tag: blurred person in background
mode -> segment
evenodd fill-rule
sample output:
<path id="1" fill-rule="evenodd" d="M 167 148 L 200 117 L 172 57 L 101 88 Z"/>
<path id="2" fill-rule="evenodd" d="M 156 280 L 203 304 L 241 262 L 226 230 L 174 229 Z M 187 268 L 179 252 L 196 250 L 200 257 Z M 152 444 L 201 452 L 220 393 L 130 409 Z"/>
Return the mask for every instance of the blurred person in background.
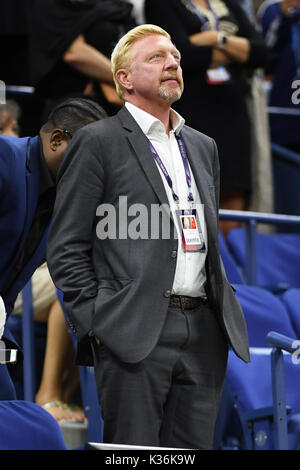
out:
<path id="1" fill-rule="evenodd" d="M 36 269 L 46 261 L 46 242 L 56 194 L 56 176 L 62 162 L 66 150 L 74 134 L 82 127 L 96 120 L 101 119 L 107 115 L 98 104 L 88 99 L 72 98 L 62 102 L 54 108 L 37 136 L 33 137 L 18 138 L 4 135 L 0 136 L 0 240 L 0 296 L 4 303 L 4 311 L 1 322 L 4 326 L 3 339 L 8 348 L 15 348 L 17 344 L 6 320 L 13 310 L 17 296 L 31 278 Z M 5 365 L 0 365 L 1 387 L 6 388 L 7 396 L 1 395 L 1 399 L 10 399 L 16 395 Z"/>
<path id="2" fill-rule="evenodd" d="M 21 113 L 21 109 L 17 102 L 13 100 L 7 100 L 5 104 L 0 104 L 0 134 L 2 135 L 18 137 L 19 135 L 19 121 Z"/>
<path id="3" fill-rule="evenodd" d="M 273 107 L 286 108 L 290 109 L 290 114 L 270 114 L 271 141 L 274 142 L 300 154 L 300 77 L 300 0 L 268 0 L 263 2 L 258 11 L 257 17 L 260 28 L 269 50 L 269 60 L 265 71 L 266 77 L 270 84 L 269 99 L 269 106 Z M 292 114 L 295 109 L 298 114 Z"/>
<path id="4" fill-rule="evenodd" d="M 146 20 L 162 27 L 170 33 L 176 45 L 182 52 L 182 67 L 185 80 L 185 92 L 181 100 L 173 106 L 176 110 L 186 116 L 187 124 L 213 138 L 218 146 L 220 162 L 220 209 L 246 210 L 251 195 L 252 185 L 251 154 L 251 123 L 245 100 L 250 89 L 248 78 L 256 68 L 264 66 L 267 58 L 267 50 L 263 38 L 256 30 L 240 5 L 234 0 L 171 0 L 164 2 L 157 0 L 146 0 L 145 5 Z M 225 236 L 238 222 L 220 221 L 221 229 Z"/>
<path id="5" fill-rule="evenodd" d="M 31 0 L 30 15 L 29 44 L 30 58 L 29 65 L 31 80 L 37 91 L 46 101 L 46 111 L 57 99 L 61 99 L 67 96 L 79 96 L 83 94 L 91 97 L 99 103 L 109 115 L 114 114 L 124 104 L 115 91 L 109 58 L 113 48 L 118 39 L 135 24 L 131 4 L 124 0 L 51 0 Z"/>

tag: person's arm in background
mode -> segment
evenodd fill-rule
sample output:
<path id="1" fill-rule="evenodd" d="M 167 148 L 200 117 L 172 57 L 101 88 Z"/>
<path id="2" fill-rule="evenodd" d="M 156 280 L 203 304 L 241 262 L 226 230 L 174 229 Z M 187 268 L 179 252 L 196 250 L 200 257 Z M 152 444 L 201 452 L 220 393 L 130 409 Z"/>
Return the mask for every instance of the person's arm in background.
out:
<path id="1" fill-rule="evenodd" d="M 213 48 L 212 57 L 212 65 L 224 65 L 233 61 L 241 62 L 242 63 L 247 61 L 249 57 L 250 47 L 250 43 L 248 39 L 242 37 L 232 36 L 227 36 L 226 45 L 223 50 L 219 50 L 218 46 L 220 34 L 218 31 L 212 30 L 197 33 L 189 37 L 192 43 L 199 46 L 208 45 Z"/>
<path id="2" fill-rule="evenodd" d="M 260 32 L 256 29 L 241 6 L 235 1 L 227 0 L 238 22 L 239 28 L 239 36 L 236 36 L 236 45 L 234 46 L 242 48 L 241 41 L 239 47 L 237 40 L 242 39 L 248 40 L 249 44 L 249 51 L 246 60 L 241 61 L 251 69 L 253 69 L 265 66 L 268 58 L 268 50 L 264 39 Z M 228 44 L 228 50 L 226 47 L 225 51 L 233 56 L 234 52 L 232 47 L 233 41 L 231 35 Z"/>
<path id="3" fill-rule="evenodd" d="M 146 0 L 146 16 L 148 13 L 150 19 L 156 20 L 156 22 L 170 33 L 174 42 L 182 52 L 183 58 L 183 66 L 191 68 L 199 67 L 199 63 L 206 68 L 222 65 L 227 65 L 232 62 L 246 63 L 254 68 L 265 65 L 267 54 L 267 49 L 263 39 L 253 26 L 241 7 L 235 2 L 230 2 L 230 7 L 233 9 L 239 23 L 241 33 L 240 36 L 228 36 L 224 49 L 218 49 L 219 37 L 218 31 L 207 31 L 201 32 L 188 36 L 184 29 L 176 10 L 171 1 L 162 3 L 157 0 Z M 188 59 L 184 58 L 188 55 Z"/>
<path id="4" fill-rule="evenodd" d="M 226 36 L 226 42 L 224 48 L 220 51 L 224 53 L 233 61 L 247 64 L 254 68 L 265 65 L 267 58 L 267 48 L 263 38 L 253 25 L 240 5 L 236 3 L 230 2 L 229 5 L 233 11 L 238 21 L 239 29 L 239 36 L 230 35 Z M 198 33 L 189 38 L 195 44 L 201 45 L 207 38 L 213 48 L 218 48 L 220 33 L 217 31 L 209 31 Z"/>
<path id="5" fill-rule="evenodd" d="M 191 37 L 185 29 L 173 0 L 164 1 L 158 0 L 145 0 L 145 13 L 147 22 L 159 25 L 167 31 L 171 36 L 172 40 L 180 51 L 182 55 L 182 66 L 185 71 L 197 72 L 206 70 L 212 66 L 229 64 L 231 60 L 226 54 L 214 48 L 214 36 L 211 31 L 200 33 L 196 33 L 197 41 L 192 41 Z M 200 34 L 204 34 L 201 37 L 201 43 L 199 40 Z"/>
<path id="6" fill-rule="evenodd" d="M 110 60 L 95 48 L 87 43 L 83 35 L 79 35 L 70 45 L 63 55 L 63 60 L 68 64 L 72 66 L 79 71 L 93 79 L 100 81 L 104 81 L 113 85 L 113 80 Z"/>

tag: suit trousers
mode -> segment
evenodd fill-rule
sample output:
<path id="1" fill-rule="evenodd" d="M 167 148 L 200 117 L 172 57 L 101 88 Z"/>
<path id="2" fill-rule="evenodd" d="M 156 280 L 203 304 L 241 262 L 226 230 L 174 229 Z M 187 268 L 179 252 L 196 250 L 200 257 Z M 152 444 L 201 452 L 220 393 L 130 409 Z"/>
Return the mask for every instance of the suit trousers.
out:
<path id="1" fill-rule="evenodd" d="M 104 423 L 103 442 L 119 444 L 153 446 L 196 449 L 212 449 L 214 430 L 226 368 L 228 351 L 227 339 L 217 320 L 216 315 L 208 303 L 191 310 L 169 308 L 164 326 L 156 346 L 144 360 L 138 363 L 123 363 L 104 345 L 93 340 L 94 363 L 98 394 Z"/>

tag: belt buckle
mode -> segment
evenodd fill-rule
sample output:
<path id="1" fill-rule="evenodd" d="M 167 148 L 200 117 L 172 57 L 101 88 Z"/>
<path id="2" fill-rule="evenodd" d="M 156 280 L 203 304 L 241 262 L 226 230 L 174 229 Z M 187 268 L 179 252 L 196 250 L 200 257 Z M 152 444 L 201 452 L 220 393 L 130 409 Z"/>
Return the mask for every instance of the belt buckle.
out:
<path id="1" fill-rule="evenodd" d="M 180 298 L 180 304 L 182 309 L 189 309 L 191 308 L 192 300 L 189 298 L 185 296 L 179 296 Z"/>

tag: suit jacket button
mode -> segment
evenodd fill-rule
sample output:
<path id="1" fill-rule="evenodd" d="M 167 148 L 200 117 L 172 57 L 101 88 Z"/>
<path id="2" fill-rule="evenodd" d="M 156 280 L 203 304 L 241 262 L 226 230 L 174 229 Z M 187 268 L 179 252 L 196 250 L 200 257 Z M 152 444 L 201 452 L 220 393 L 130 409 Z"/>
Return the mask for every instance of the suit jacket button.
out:
<path id="1" fill-rule="evenodd" d="M 169 298 L 171 295 L 171 290 L 166 290 L 163 295 L 165 296 L 163 297 Z"/>
<path id="2" fill-rule="evenodd" d="M 173 250 L 171 253 L 171 257 L 174 258 L 178 257 L 177 256 L 177 250 Z"/>

